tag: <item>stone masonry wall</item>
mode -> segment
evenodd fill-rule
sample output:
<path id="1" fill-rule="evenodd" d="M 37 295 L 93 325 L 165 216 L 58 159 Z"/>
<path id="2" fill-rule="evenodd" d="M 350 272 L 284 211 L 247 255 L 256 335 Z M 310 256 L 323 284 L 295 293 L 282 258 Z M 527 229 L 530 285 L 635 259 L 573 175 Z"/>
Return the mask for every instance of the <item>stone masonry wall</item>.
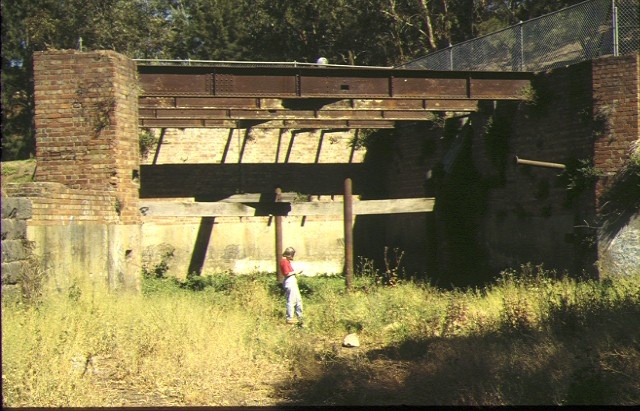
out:
<path id="1" fill-rule="evenodd" d="M 30 200 L 23 198 L 10 198 L 2 195 L 1 216 L 2 220 L 1 225 L 2 259 L 1 263 L 2 275 L 1 281 L 3 290 L 11 286 L 16 286 L 20 280 L 20 278 L 24 264 L 28 262 L 29 247 L 27 237 L 27 221 L 31 216 L 32 210 Z"/>

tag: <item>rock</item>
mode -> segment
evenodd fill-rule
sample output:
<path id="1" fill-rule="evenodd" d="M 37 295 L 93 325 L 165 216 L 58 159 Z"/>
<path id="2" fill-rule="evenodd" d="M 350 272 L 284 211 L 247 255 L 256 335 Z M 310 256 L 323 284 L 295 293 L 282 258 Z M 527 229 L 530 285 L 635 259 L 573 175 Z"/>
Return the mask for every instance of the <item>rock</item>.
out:
<path id="1" fill-rule="evenodd" d="M 344 338 L 343 343 L 343 347 L 350 347 L 348 348 L 355 347 L 359 347 L 360 345 L 359 338 L 357 334 L 353 333 L 349 334 Z"/>

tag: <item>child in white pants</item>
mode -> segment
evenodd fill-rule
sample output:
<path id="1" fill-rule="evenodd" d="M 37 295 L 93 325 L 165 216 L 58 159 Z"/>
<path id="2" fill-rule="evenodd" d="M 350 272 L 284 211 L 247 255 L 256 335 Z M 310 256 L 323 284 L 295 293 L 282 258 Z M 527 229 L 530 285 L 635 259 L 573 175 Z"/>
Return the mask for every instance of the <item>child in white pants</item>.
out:
<path id="1" fill-rule="evenodd" d="M 283 257 L 280 261 L 280 268 L 284 278 L 283 286 L 285 290 L 287 299 L 286 308 L 286 322 L 289 324 L 294 324 L 298 321 L 294 317 L 294 312 L 300 322 L 303 320 L 303 309 L 301 295 L 298 286 L 296 275 L 301 273 L 303 271 L 295 271 L 292 266 L 291 263 L 295 255 L 295 250 L 291 247 L 287 247 L 283 253 Z"/>

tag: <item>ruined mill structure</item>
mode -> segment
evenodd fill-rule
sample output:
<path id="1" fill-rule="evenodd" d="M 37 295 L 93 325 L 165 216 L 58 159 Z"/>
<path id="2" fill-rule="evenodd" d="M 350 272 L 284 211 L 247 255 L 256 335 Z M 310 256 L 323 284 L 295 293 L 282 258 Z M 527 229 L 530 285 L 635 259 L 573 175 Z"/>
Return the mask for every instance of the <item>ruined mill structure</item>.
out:
<path id="1" fill-rule="evenodd" d="M 301 65 L 143 65 L 114 52 L 61 50 L 35 53 L 36 149 L 35 182 L 9 185 L 3 193 L 3 285 L 14 282 L 22 263 L 19 250 L 9 257 L 10 242 L 32 242 L 54 288 L 65 289 L 75 282 L 106 284 L 112 289 L 138 289 L 141 273 L 161 267 L 170 275 L 275 272 L 277 254 L 282 242 L 297 248 L 301 267 L 306 273 L 342 273 L 361 260 L 396 262 L 393 253 L 403 253 L 402 267 L 408 275 L 426 275 L 444 284 L 480 281 L 483 274 L 529 262 L 597 277 L 602 270 L 623 274 L 640 267 L 640 220 L 633 204 L 618 201 L 625 189 L 625 170 L 639 136 L 639 60 L 637 55 L 603 57 L 543 72 L 442 72 L 425 70 Z M 22 227 L 25 238 L 11 234 L 9 227 Z"/>

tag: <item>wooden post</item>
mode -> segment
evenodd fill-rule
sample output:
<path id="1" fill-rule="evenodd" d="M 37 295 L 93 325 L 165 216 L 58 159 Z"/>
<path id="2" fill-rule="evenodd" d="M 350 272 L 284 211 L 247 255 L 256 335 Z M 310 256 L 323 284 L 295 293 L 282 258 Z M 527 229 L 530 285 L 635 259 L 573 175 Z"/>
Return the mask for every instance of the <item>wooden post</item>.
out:
<path id="1" fill-rule="evenodd" d="M 277 280 L 279 283 L 283 283 L 284 279 L 283 275 L 280 269 L 279 261 L 281 257 L 283 250 L 282 221 L 282 216 L 276 214 L 275 219 L 275 250 L 276 270 Z M 275 188 L 275 201 L 277 202 L 281 201 L 281 195 L 282 191 L 280 187 Z"/>
<path id="2" fill-rule="evenodd" d="M 352 180 L 348 177 L 344 182 L 344 227 L 345 249 L 345 264 L 344 268 L 346 285 L 347 290 L 351 289 L 353 278 L 353 215 L 352 192 Z"/>

